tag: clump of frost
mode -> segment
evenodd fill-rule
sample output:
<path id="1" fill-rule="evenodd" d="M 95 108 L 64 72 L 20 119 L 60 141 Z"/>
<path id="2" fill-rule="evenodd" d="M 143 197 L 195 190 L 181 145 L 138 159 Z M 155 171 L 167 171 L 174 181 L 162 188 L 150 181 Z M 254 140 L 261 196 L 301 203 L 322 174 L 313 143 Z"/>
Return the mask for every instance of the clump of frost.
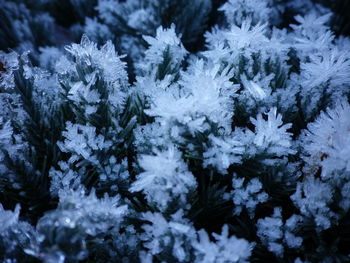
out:
<path id="1" fill-rule="evenodd" d="M 252 219 L 254 216 L 256 207 L 259 203 L 263 203 L 267 201 L 269 197 L 267 193 L 263 190 L 263 186 L 258 178 L 254 178 L 246 182 L 245 178 L 234 178 L 232 183 L 233 189 L 231 193 L 233 202 L 235 206 L 234 214 L 238 215 L 241 214 L 243 208 L 247 209 L 250 216 Z"/>
<path id="2" fill-rule="evenodd" d="M 120 196 L 110 197 L 106 194 L 102 199 L 97 198 L 94 190 L 87 196 L 84 190 L 79 189 L 75 191 L 71 190 L 59 191 L 59 204 L 56 210 L 46 213 L 39 221 L 37 227 L 38 232 L 43 236 L 40 251 L 35 256 L 45 261 L 57 260 L 55 262 L 63 262 L 66 260 L 81 260 L 87 257 L 88 253 L 85 239 L 89 236 L 97 237 L 101 235 L 102 239 L 98 241 L 103 243 L 103 235 L 109 235 L 111 232 L 117 234 L 128 210 L 127 205 L 121 205 Z"/>
<path id="3" fill-rule="evenodd" d="M 235 236 L 229 236 L 228 227 L 227 225 L 223 225 L 222 232 L 220 235 L 215 233 L 213 235 L 215 242 L 210 241 L 209 237 L 205 230 L 200 230 L 198 233 L 198 240 L 193 241 L 192 245 L 195 250 L 196 259 L 195 262 L 208 263 L 220 263 L 231 262 L 244 263 L 249 262 L 249 258 L 251 255 L 251 251 L 254 245 L 243 239 L 236 238 Z"/>
<path id="4" fill-rule="evenodd" d="M 350 105 L 346 100 L 341 99 L 334 108 L 330 108 L 320 114 L 314 122 L 310 123 L 301 138 L 301 143 L 303 146 L 304 159 L 307 164 L 304 171 L 311 174 L 316 174 L 321 168 L 321 177 L 327 180 L 337 181 L 341 178 L 345 177 L 346 178 L 350 171 L 350 161 L 348 157 L 350 153 L 350 136 L 349 132 L 350 126 L 350 122 L 349 118 L 350 114 Z"/>
<path id="5" fill-rule="evenodd" d="M 151 108 L 145 111 L 148 115 L 157 117 L 157 120 L 164 126 L 172 127 L 176 122 L 178 126 L 183 125 L 188 129 L 191 134 L 197 132 L 202 132 L 209 129 L 208 120 L 216 124 L 227 132 L 231 131 L 232 103 L 232 97 L 237 89 L 229 80 L 232 75 L 227 69 L 220 72 L 218 67 L 207 67 L 203 60 L 197 60 L 189 70 L 183 73 L 179 82 L 179 86 L 175 85 L 170 87 L 165 91 L 159 91 L 156 97 L 152 98 Z"/>
<path id="6" fill-rule="evenodd" d="M 189 173 L 187 166 L 181 157 L 181 152 L 174 146 L 169 146 L 167 150 L 162 151 L 154 150 L 155 155 L 141 155 L 138 160 L 140 166 L 144 171 L 138 175 L 136 180 L 132 185 L 130 189 L 131 192 L 135 192 L 142 191 L 146 196 L 149 203 L 154 204 L 162 211 L 163 211 L 167 208 L 169 203 L 175 201 L 180 202 L 180 204 L 186 204 L 186 195 L 198 184 L 190 171 Z"/>
<path id="7" fill-rule="evenodd" d="M 252 17 L 252 24 L 256 24 L 260 22 L 268 22 L 269 18 L 269 14 L 271 13 L 271 9 L 268 6 L 268 1 L 263 0 L 259 1 L 253 0 L 229 0 L 223 5 L 219 8 L 219 11 L 223 11 L 225 15 L 226 19 L 229 24 L 241 25 L 244 20 L 248 17 Z"/>
<path id="8" fill-rule="evenodd" d="M 302 217 L 300 216 L 294 215 L 288 219 L 285 223 L 283 221 L 280 207 L 274 209 L 274 213 L 271 217 L 267 217 L 258 220 L 257 225 L 257 234 L 260 239 L 270 252 L 274 253 L 277 257 L 283 257 L 285 247 L 294 248 L 298 248 L 302 245 L 303 239 L 297 236 L 292 232 L 302 223 Z"/>
<path id="9" fill-rule="evenodd" d="M 248 154 L 255 154 L 262 153 L 274 156 L 286 156 L 295 152 L 292 148 L 292 134 L 286 131 L 291 127 L 291 124 L 284 124 L 282 120 L 282 115 L 278 114 L 276 108 L 272 108 L 267 114 L 267 119 L 265 120 L 262 114 L 258 114 L 256 118 L 250 118 L 251 122 L 255 127 L 254 133 L 249 130 L 247 132 L 247 136 L 252 138 L 251 146 L 248 150 Z"/>
<path id="10" fill-rule="evenodd" d="M 144 245 L 147 250 L 147 254 L 142 253 L 140 254 L 147 257 L 141 261 L 144 262 L 151 262 L 152 256 L 159 256 L 163 252 L 168 251 L 168 253 L 173 255 L 178 262 L 190 262 L 191 248 L 191 242 L 196 239 L 196 231 L 189 221 L 183 218 L 183 213 L 180 209 L 178 212 L 172 215 L 170 220 L 165 219 L 162 214 L 148 212 L 143 214 L 143 218 L 147 223 L 142 226 L 142 227 L 145 232 L 141 235 L 141 239 L 145 242 Z"/>
<path id="11" fill-rule="evenodd" d="M 94 42 L 90 41 L 86 35 L 84 35 L 80 44 L 73 44 L 65 48 L 74 59 L 74 63 L 65 57 L 62 57 L 56 66 L 59 76 L 60 83 L 63 83 L 67 93 L 67 97 L 75 104 L 79 107 L 85 109 L 85 115 L 88 116 L 95 113 L 102 104 L 107 104 L 113 114 L 117 114 L 121 112 L 124 106 L 124 102 L 128 85 L 128 77 L 125 68 L 125 62 L 122 62 L 121 57 L 117 54 L 111 41 L 109 41 L 99 49 Z"/>
<path id="12" fill-rule="evenodd" d="M 0 72 L 0 88 L 3 90 L 7 90 L 13 88 L 14 84 L 14 77 L 13 73 L 19 68 L 19 56 L 17 53 L 13 51 L 9 53 L 6 53 L 2 51 L 0 51 L 0 60 L 2 69 Z"/>
<path id="13" fill-rule="evenodd" d="M 149 47 L 145 52 L 145 57 L 137 66 L 138 71 L 144 74 L 146 73 L 161 76 L 160 67 L 163 65 L 167 67 L 168 72 L 174 72 L 178 70 L 180 66 L 188 52 L 185 49 L 180 39 L 176 34 L 175 30 L 175 26 L 173 23 L 170 28 L 166 29 L 162 27 L 157 28 L 156 35 L 155 37 L 147 36 L 143 36 L 144 40 L 148 43 Z M 153 69 L 159 72 L 149 72 Z"/>
<path id="14" fill-rule="evenodd" d="M 291 197 L 294 203 L 299 209 L 301 214 L 314 220 L 316 226 L 318 231 L 330 228 L 332 224 L 337 221 L 338 215 L 331 210 L 330 205 L 332 204 L 334 191 L 331 185 L 323 182 L 319 179 L 309 176 L 305 181 L 297 184 L 297 188 L 295 193 Z"/>
<path id="15" fill-rule="evenodd" d="M 231 137 L 225 136 L 221 138 L 213 136 L 214 135 L 209 135 L 208 139 L 210 140 L 210 145 L 203 154 L 204 159 L 203 163 L 204 167 L 212 166 L 216 168 L 219 172 L 225 174 L 228 167 L 232 164 L 241 162 L 241 156 L 244 152 L 244 148 L 242 144 L 236 139 L 232 135 Z"/>
<path id="16" fill-rule="evenodd" d="M 3 262 L 17 262 L 18 258 L 24 260 L 26 253 L 30 254 L 30 251 L 37 250 L 37 247 L 39 239 L 35 230 L 30 224 L 24 221 L 19 220 L 20 206 L 18 205 L 16 206 L 14 211 L 5 210 L 0 202 L 0 260 Z"/>
<path id="17" fill-rule="evenodd" d="M 96 165 L 98 161 L 93 153 L 95 151 L 101 151 L 106 148 L 110 147 L 112 143 L 104 138 L 104 136 L 100 134 L 96 135 L 96 128 L 92 126 L 83 125 L 77 124 L 72 124 L 71 122 L 67 122 L 66 127 L 66 131 L 63 131 L 63 137 L 65 138 L 63 142 L 58 142 L 58 146 L 60 147 L 61 151 L 66 152 L 74 153 L 70 158 L 69 162 L 73 163 L 80 158 L 87 160 Z"/>

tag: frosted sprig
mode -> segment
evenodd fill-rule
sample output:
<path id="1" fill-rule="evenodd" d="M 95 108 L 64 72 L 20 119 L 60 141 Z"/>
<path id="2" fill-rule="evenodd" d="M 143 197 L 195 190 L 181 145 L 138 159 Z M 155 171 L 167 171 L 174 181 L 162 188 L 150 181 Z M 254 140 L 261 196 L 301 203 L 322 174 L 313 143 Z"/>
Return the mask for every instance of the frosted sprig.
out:
<path id="1" fill-rule="evenodd" d="M 64 189 L 59 191 L 59 201 L 58 208 L 45 214 L 39 221 L 37 227 L 39 233 L 44 237 L 41 241 L 41 249 L 34 255 L 46 262 L 50 262 L 54 259 L 54 262 L 63 262 L 66 260 L 82 260 L 86 258 L 88 254 L 86 247 L 85 239 L 89 236 L 108 235 L 111 231 L 114 233 L 118 232 L 121 225 L 128 210 L 127 205 L 121 205 L 119 196 L 110 197 L 106 194 L 102 199 L 97 198 L 93 190 L 88 196 L 83 189 L 73 190 L 68 190 Z M 51 239 L 54 238 L 55 242 Z M 102 242 L 103 238 L 100 241 Z"/>
<path id="2" fill-rule="evenodd" d="M 1 71 L 0 69 L 0 88 L 3 90 L 7 90 L 13 88 L 14 84 L 14 74 L 13 76 L 14 71 L 18 69 L 19 67 L 19 55 L 15 52 L 6 53 L 2 51 L 0 51 L 0 61 L 2 69 Z"/>
<path id="3" fill-rule="evenodd" d="M 47 213 L 39 222 L 39 230 L 41 227 L 44 231 L 44 226 L 53 227 L 63 227 L 73 229 L 75 228 L 83 231 L 87 234 L 94 235 L 108 230 L 109 227 L 118 228 L 123 220 L 123 218 L 127 211 L 127 205 L 120 205 L 120 200 L 119 196 L 111 197 L 107 195 L 100 199 L 96 197 L 94 190 L 88 195 L 85 194 L 85 190 L 81 189 L 77 190 L 61 190 L 59 193 L 59 204 L 58 211 L 56 212 Z"/>
<path id="4" fill-rule="evenodd" d="M 87 196 L 84 190 L 79 189 L 75 191 L 71 190 L 65 191 L 63 190 L 59 192 L 59 210 L 67 211 L 68 218 L 61 218 L 61 223 L 66 225 L 71 228 L 78 227 L 84 227 L 87 234 L 95 235 L 100 232 L 106 231 L 110 227 L 118 228 L 127 212 L 127 206 L 121 204 L 121 200 L 119 196 L 109 197 L 106 193 L 104 197 L 99 199 L 93 190 Z M 94 222 L 100 222 L 97 224 Z"/>
<path id="5" fill-rule="evenodd" d="M 104 80 L 112 84 L 117 84 L 122 86 L 126 84 L 128 78 L 125 69 L 125 62 L 121 61 L 122 56 L 119 56 L 115 50 L 114 46 L 111 41 L 109 41 L 99 49 L 96 43 L 90 41 L 88 37 L 84 35 L 81 40 L 81 44 L 73 44 L 66 47 L 67 51 L 77 59 L 77 63 L 81 63 L 89 66 L 93 66 L 101 70 L 103 74 Z"/>
<path id="6" fill-rule="evenodd" d="M 188 72 L 184 72 L 179 83 L 182 86 L 169 89 L 165 92 L 160 92 L 159 96 L 155 97 L 151 107 L 146 113 L 150 115 L 159 117 L 159 121 L 164 124 L 169 123 L 175 120 L 187 126 L 191 133 L 198 131 L 202 132 L 209 128 L 207 124 L 205 124 L 205 120 L 208 119 L 217 124 L 227 132 L 231 130 L 230 126 L 232 114 L 229 109 L 232 107 L 232 99 L 238 87 L 229 82 L 230 77 L 233 74 L 227 69 L 219 73 L 219 67 L 207 68 L 203 61 L 199 60 L 195 64 Z"/>
<path id="7" fill-rule="evenodd" d="M 295 44 L 294 46 L 297 50 L 300 57 L 302 61 L 307 61 L 309 55 L 315 52 L 323 51 L 327 51 L 332 45 L 334 38 L 333 33 L 329 30 L 329 26 L 327 24 L 331 16 L 330 13 L 322 15 L 317 14 L 315 11 L 304 16 L 298 15 L 295 18 L 299 25 L 290 25 L 294 30 L 291 35 L 292 39 Z"/>
<path id="8" fill-rule="evenodd" d="M 196 232 L 193 226 L 187 220 L 183 218 L 183 213 L 180 209 L 178 212 L 172 215 L 170 220 L 166 220 L 160 213 L 154 213 L 148 212 L 143 214 L 143 219 L 148 222 L 142 226 L 145 232 L 140 238 L 144 241 L 145 246 L 148 250 L 149 256 L 161 254 L 160 253 L 165 250 L 169 250 L 178 262 L 189 262 L 190 256 L 191 242 L 196 239 Z"/>
<path id="9" fill-rule="evenodd" d="M 243 208 L 247 209 L 250 217 L 253 218 L 255 214 L 255 208 L 259 203 L 263 203 L 267 201 L 269 197 L 267 193 L 263 190 L 263 186 L 258 178 L 254 178 L 245 183 L 246 180 L 243 178 L 234 178 L 232 183 L 233 189 L 231 193 L 233 202 L 235 206 L 234 213 L 237 215 L 241 214 Z"/>
<path id="10" fill-rule="evenodd" d="M 342 52 L 336 49 L 331 49 L 333 50 L 327 52 L 323 52 L 320 54 L 310 55 L 310 63 L 303 63 L 300 68 L 303 70 L 305 75 L 305 79 L 301 85 L 315 87 L 325 83 L 329 81 L 329 85 L 334 86 L 332 87 L 339 86 L 350 85 L 350 78 L 349 74 L 350 70 L 350 52 Z M 322 70 L 322 74 L 318 73 Z"/>
<path id="11" fill-rule="evenodd" d="M 267 114 L 267 120 L 264 120 L 263 115 L 259 113 L 256 118 L 249 118 L 255 127 L 255 132 L 254 136 L 253 143 L 256 147 L 258 151 L 266 152 L 273 155 L 280 156 L 284 156 L 296 152 L 291 148 L 292 144 L 291 136 L 292 134 L 286 131 L 291 127 L 291 124 L 283 124 L 282 119 L 282 115 L 278 114 L 276 108 L 272 108 Z"/>
<path id="12" fill-rule="evenodd" d="M 330 208 L 333 201 L 333 197 L 334 191 L 331 186 L 331 185 L 323 182 L 319 179 L 309 176 L 305 181 L 297 184 L 296 192 L 291 196 L 291 198 L 296 206 L 298 207 L 302 215 L 309 217 L 313 219 L 315 223 L 317 231 L 325 230 L 331 227 L 332 223 L 336 222 L 339 216 L 333 212 Z"/>
<path id="13" fill-rule="evenodd" d="M 180 66 L 186 55 L 188 53 L 182 44 L 181 40 L 176 34 L 175 30 L 175 26 L 173 23 L 170 28 L 166 29 L 162 27 L 157 28 L 155 37 L 147 36 L 143 36 L 144 39 L 149 45 L 148 49 L 145 52 L 145 58 L 141 63 L 137 64 L 140 71 L 145 73 L 147 72 L 152 73 L 154 72 L 149 72 L 150 68 L 154 68 L 157 69 L 157 67 L 164 63 L 164 67 L 168 67 L 169 72 L 176 70 Z"/>
<path id="14" fill-rule="evenodd" d="M 227 225 L 223 225 L 222 232 L 220 235 L 215 233 L 213 235 L 215 242 L 210 241 L 209 237 L 205 230 L 200 230 L 198 233 L 198 240 L 194 241 L 192 244 L 195 250 L 196 260 L 195 262 L 210 263 L 220 263 L 233 262 L 242 263 L 249 262 L 249 257 L 251 256 L 251 252 L 253 245 L 243 239 L 239 239 L 234 236 L 229 236 L 228 227 Z"/>
<path id="15" fill-rule="evenodd" d="M 270 251 L 279 257 L 282 257 L 284 253 L 285 247 L 294 248 L 298 248 L 302 245 L 303 239 L 302 237 L 296 236 L 293 232 L 299 228 L 300 228 L 303 223 L 303 218 L 298 215 L 293 215 L 284 223 L 281 212 L 281 208 L 279 207 L 274 209 L 274 213 L 271 217 L 267 217 L 258 220 L 257 225 L 258 230 L 257 233 L 260 239 L 268 249 Z"/>
<path id="16" fill-rule="evenodd" d="M 282 238 L 283 240 L 283 223 L 281 213 L 281 208 L 275 208 L 274 213 L 272 217 L 267 217 L 263 219 L 259 219 L 257 223 L 257 227 L 258 229 L 257 234 L 262 241 L 264 243 L 265 243 L 269 250 L 270 251 L 280 257 L 283 256 L 284 251 L 284 247 L 281 243 Z"/>
<path id="17" fill-rule="evenodd" d="M 334 108 L 329 108 L 326 112 L 322 112 L 316 120 L 308 125 L 308 129 L 303 132 L 302 141 L 303 146 L 304 158 L 307 164 L 305 171 L 312 174 L 316 174 L 321 167 L 321 178 L 332 180 L 334 182 L 344 182 L 339 180 L 342 178 L 348 178 L 347 174 L 350 172 L 350 162 L 348 157 L 350 152 L 350 136 L 349 132 L 350 126 L 350 122 L 349 118 L 350 114 L 350 104 L 344 99 L 339 101 Z"/>
<path id="18" fill-rule="evenodd" d="M 233 49 L 254 48 L 258 49 L 268 42 L 268 38 L 265 36 L 265 32 L 266 24 L 259 24 L 252 26 L 251 18 L 248 18 L 244 21 L 243 21 L 241 26 L 232 25 L 230 30 L 224 34 L 228 42 L 229 46 Z"/>
<path id="19" fill-rule="evenodd" d="M 3 233 L 9 228 L 17 223 L 18 223 L 19 218 L 20 206 L 18 205 L 16 206 L 15 211 L 12 212 L 12 211 L 5 210 L 1 204 L 0 205 L 0 232 Z"/>
<path id="20" fill-rule="evenodd" d="M 241 162 L 241 156 L 244 152 L 243 144 L 233 137 L 223 137 L 223 138 L 212 136 L 214 135 L 209 135 L 208 139 L 210 140 L 210 145 L 203 154 L 204 159 L 203 163 L 204 167 L 212 166 L 216 168 L 219 172 L 225 174 L 228 167 L 232 164 L 236 164 Z"/>
<path id="21" fill-rule="evenodd" d="M 263 1 L 249 0 L 229 0 L 223 5 L 219 9 L 219 11 L 223 11 L 227 20 L 229 24 L 241 25 L 244 20 L 248 17 L 251 17 L 253 25 L 260 22 L 267 23 L 269 19 L 269 15 L 272 10 L 268 6 L 269 1 L 261 0 Z"/>
<path id="22" fill-rule="evenodd" d="M 76 62 L 73 63 L 67 59 L 61 59 L 58 64 L 58 69 L 67 68 L 60 71 L 60 79 L 68 88 L 69 97 L 83 108 L 87 107 L 86 112 L 87 115 L 94 113 L 96 110 L 96 104 L 102 103 L 107 104 L 112 107 L 111 111 L 115 114 L 120 113 L 124 106 L 125 99 L 128 86 L 128 77 L 125 68 L 126 63 L 121 60 L 122 56 L 118 55 L 111 41 L 109 41 L 100 48 L 84 34 L 80 44 L 73 44 L 65 48 L 74 58 Z M 88 101 L 90 105 L 83 105 L 82 99 Z"/>
<path id="23" fill-rule="evenodd" d="M 156 204 L 161 211 L 164 211 L 169 203 L 178 199 L 181 205 L 186 203 L 186 196 L 197 184 L 195 179 L 191 172 L 188 171 L 187 166 L 181 158 L 181 152 L 174 146 L 170 145 L 167 150 L 163 151 L 154 150 L 155 155 L 141 155 L 138 160 L 140 167 L 145 171 L 137 175 L 137 180 L 133 183 L 130 189 L 131 192 L 135 192 L 142 191 L 146 196 L 148 202 Z"/>
<path id="24" fill-rule="evenodd" d="M 71 165 L 68 163 L 62 161 L 58 163 L 59 169 L 57 169 L 51 168 L 49 173 L 50 179 L 51 177 L 50 191 L 52 196 L 58 196 L 59 191 L 62 190 L 77 189 L 80 187 L 82 187 L 81 182 L 81 174 L 77 171 L 73 170 Z"/>
<path id="25" fill-rule="evenodd" d="M 73 154 L 69 162 L 73 162 L 80 158 L 82 158 L 96 164 L 97 160 L 93 153 L 96 151 L 100 151 L 111 146 L 111 142 L 106 140 L 102 134 L 96 135 L 96 128 L 92 126 L 83 125 L 77 124 L 72 124 L 71 122 L 67 122 L 66 129 L 63 133 L 64 138 L 65 138 L 64 142 L 58 142 L 58 145 L 63 152 L 69 152 Z"/>
<path id="26" fill-rule="evenodd" d="M 36 232 L 33 226 L 26 222 L 19 219 L 20 210 L 20 206 L 16 204 L 14 211 L 4 209 L 0 202 L 0 242 L 1 252 L 0 259 L 4 262 L 18 262 L 17 259 L 25 259 L 25 253 L 30 254 L 30 251 L 38 251 L 38 243 L 39 237 Z"/>

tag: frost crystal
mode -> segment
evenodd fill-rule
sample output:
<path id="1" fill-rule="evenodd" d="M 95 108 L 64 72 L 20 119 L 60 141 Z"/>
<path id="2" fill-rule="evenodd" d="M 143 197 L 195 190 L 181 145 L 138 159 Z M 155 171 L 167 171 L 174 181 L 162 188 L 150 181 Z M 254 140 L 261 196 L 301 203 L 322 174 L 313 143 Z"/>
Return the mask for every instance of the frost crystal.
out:
<path id="1" fill-rule="evenodd" d="M 262 114 L 258 114 L 256 119 L 252 118 L 249 120 L 254 124 L 255 128 L 255 135 L 253 143 L 257 147 L 258 151 L 265 151 L 270 154 L 274 154 L 278 156 L 282 156 L 294 153 L 294 150 L 291 149 L 292 144 L 291 141 L 291 133 L 286 132 L 291 126 L 291 124 L 283 124 L 281 115 L 277 113 L 277 108 L 272 108 L 267 114 L 267 120 L 264 120 Z"/>
<path id="2" fill-rule="evenodd" d="M 85 114 L 89 116 L 97 111 L 97 107 L 101 107 L 101 104 L 106 104 L 110 107 L 113 114 L 118 114 L 124 108 L 124 102 L 128 85 L 128 77 L 125 68 L 125 62 L 120 61 L 122 57 L 117 54 L 111 40 L 99 49 L 95 43 L 91 41 L 84 34 L 80 44 L 73 44 L 65 48 L 75 58 L 75 64 L 66 59 L 61 59 L 57 66 L 59 71 L 61 68 L 60 80 L 68 88 L 68 98 L 72 100 L 79 107 L 85 108 Z M 62 70 L 62 67 L 67 68 Z"/>
<path id="3" fill-rule="evenodd" d="M 3 206 L 0 203 L 0 223 L 1 229 L 0 227 L 0 232 L 3 233 L 10 227 L 18 222 L 19 213 L 20 211 L 20 207 L 17 205 L 14 212 L 4 210 Z"/>
<path id="4" fill-rule="evenodd" d="M 44 236 L 41 252 L 36 255 L 45 261 L 50 262 L 50 258 L 63 258 L 63 260 L 81 260 L 87 257 L 87 252 L 85 248 L 85 237 L 90 236 L 107 235 L 111 231 L 115 233 L 119 230 L 121 224 L 127 211 L 127 205 L 120 205 L 120 197 L 109 197 L 106 195 L 103 199 L 98 199 L 93 191 L 87 197 L 82 189 L 75 191 L 70 190 L 59 192 L 60 201 L 57 210 L 45 214 L 38 223 L 37 228 L 39 232 Z M 63 244 L 68 241 L 68 247 L 63 245 L 57 245 L 48 237 L 53 237 L 59 244 Z"/>
<path id="5" fill-rule="evenodd" d="M 296 192 L 291 197 L 295 204 L 300 210 L 302 214 L 308 217 L 312 217 L 316 225 L 318 230 L 326 229 L 330 227 L 332 222 L 337 219 L 337 215 L 331 211 L 330 206 L 333 200 L 333 191 L 330 185 L 322 182 L 318 179 L 312 177 L 308 177 L 304 182 L 298 183 Z"/>
<path id="6" fill-rule="evenodd" d="M 266 44 L 269 40 L 264 36 L 266 25 L 259 24 L 255 26 L 250 25 L 252 22 L 250 18 L 244 21 L 240 27 L 233 25 L 229 31 L 225 33 L 228 43 L 231 48 L 239 49 L 248 48 L 255 48 L 259 49 L 262 48 L 262 45 Z"/>
<path id="7" fill-rule="evenodd" d="M 328 178 L 336 181 L 343 177 L 347 177 L 347 175 L 350 171 L 350 161 L 348 157 L 350 152 L 350 136 L 349 132 L 350 126 L 350 122 L 349 118 L 350 114 L 350 106 L 348 102 L 342 99 L 335 108 L 329 109 L 325 112 L 321 113 L 319 117 L 312 123 L 308 124 L 308 130 L 303 133 L 302 140 L 305 156 L 305 160 L 308 165 L 305 169 L 308 172 L 315 174 L 321 167 L 321 176 L 326 179 Z"/>
<path id="8" fill-rule="evenodd" d="M 63 136 L 65 137 L 65 142 L 59 142 L 58 144 L 61 150 L 65 152 L 70 152 L 76 154 L 71 157 L 71 162 L 73 162 L 80 156 L 85 159 L 90 161 L 93 163 L 97 163 L 96 157 L 92 155 L 94 151 L 101 150 L 110 146 L 111 146 L 111 142 L 106 141 L 102 135 L 96 135 L 96 128 L 94 127 L 75 124 L 68 122 L 66 127 L 66 131 L 63 132 Z"/>
<path id="9" fill-rule="evenodd" d="M 173 146 L 169 146 L 166 151 L 159 151 L 155 150 L 155 155 L 141 155 L 138 161 L 140 166 L 144 171 L 137 176 L 137 180 L 131 186 L 130 191 L 133 192 L 141 191 L 145 194 L 148 201 L 157 205 L 157 206 L 161 211 L 165 210 L 170 202 L 177 201 L 181 203 L 186 203 L 186 196 L 197 184 L 195 179 L 191 172 L 189 172 L 186 165 L 181 158 L 181 153 Z"/>
<path id="10" fill-rule="evenodd" d="M 255 178 L 251 179 L 245 186 L 244 183 L 245 179 L 241 178 L 234 178 L 232 182 L 234 190 L 232 192 L 233 198 L 233 202 L 235 205 L 235 214 L 239 215 L 244 207 L 248 210 L 250 217 L 254 217 L 254 212 L 256 207 L 259 203 L 263 203 L 268 200 L 268 196 L 266 192 L 262 190 L 262 185 L 259 179 Z"/>
<path id="11" fill-rule="evenodd" d="M 29 223 L 19 220 L 20 205 L 17 205 L 14 211 L 5 210 L 0 203 L 0 247 L 2 252 L 0 255 L 0 259 L 4 262 L 19 262 L 15 259 L 23 257 L 24 259 L 24 252 L 29 254 L 28 252 L 32 250 L 37 250 L 37 245 L 38 238 L 37 234 L 34 229 Z"/>
<path id="12" fill-rule="evenodd" d="M 211 144 L 208 148 L 203 154 L 204 159 L 204 163 L 203 163 L 205 167 L 211 166 L 216 167 L 218 171 L 224 174 L 227 168 L 232 164 L 241 162 L 241 156 L 244 151 L 243 145 L 239 141 L 234 138 L 218 138 L 210 134 L 209 139 Z"/>
<path id="13" fill-rule="evenodd" d="M 240 263 L 249 262 L 248 260 L 251 254 L 251 250 L 253 245 L 249 243 L 243 239 L 239 239 L 234 236 L 229 237 L 228 226 L 224 224 L 221 235 L 213 233 L 213 237 L 215 238 L 216 242 L 211 242 L 208 235 L 204 230 L 200 230 L 198 233 L 199 238 L 198 241 L 193 242 L 192 246 L 194 247 L 196 256 L 196 262 L 209 263 L 218 263 L 235 262 Z"/>
<path id="14" fill-rule="evenodd" d="M 267 217 L 263 219 L 259 219 L 257 223 L 257 227 L 258 229 L 257 234 L 260 238 L 267 246 L 269 250 L 275 254 L 280 257 L 283 255 L 284 251 L 283 245 L 279 243 L 283 238 L 283 231 L 282 229 L 283 225 L 281 213 L 281 209 L 279 208 L 275 208 L 274 212 L 273 217 Z"/>
<path id="15" fill-rule="evenodd" d="M 272 11 L 267 5 L 269 1 L 264 0 L 260 1 L 252 0 L 228 0 L 223 6 L 218 9 L 224 12 L 226 17 L 227 21 L 232 24 L 241 25 L 245 18 L 250 17 L 252 18 L 252 22 L 255 24 L 259 22 L 267 22 L 269 18 L 269 13 Z"/>
<path id="16" fill-rule="evenodd" d="M 193 67 L 189 69 L 189 72 L 183 72 L 179 87 L 168 88 L 167 92 L 159 92 L 159 95 L 153 99 L 153 104 L 150 109 L 145 112 L 151 116 L 158 116 L 160 122 L 168 125 L 175 120 L 181 124 L 186 125 L 192 134 L 197 131 L 202 132 L 209 128 L 205 121 L 207 119 L 228 131 L 231 130 L 230 126 L 232 113 L 229 110 L 233 100 L 230 97 L 235 95 L 237 87 L 228 82 L 232 74 L 226 70 L 220 73 L 218 67 L 206 69 L 203 61 L 197 61 Z"/>
<path id="17" fill-rule="evenodd" d="M 78 63 L 82 63 L 83 65 L 92 66 L 102 71 L 103 77 L 108 83 L 121 86 L 121 89 L 126 83 L 127 79 L 127 75 L 125 69 L 125 64 L 120 60 L 121 56 L 118 56 L 113 45 L 110 41 L 103 46 L 99 50 L 95 43 L 89 40 L 88 36 L 83 36 L 80 44 L 72 44 L 71 46 L 67 46 L 66 50 L 75 57 Z"/>
<path id="18" fill-rule="evenodd" d="M 182 218 L 182 211 L 180 210 L 171 216 L 171 220 L 167 221 L 161 214 L 157 213 L 152 213 L 148 212 L 143 214 L 143 219 L 149 222 L 142 226 L 145 232 L 141 237 L 145 242 L 145 247 L 149 249 L 149 253 L 152 255 L 156 255 L 160 253 L 164 248 L 169 249 L 178 262 L 189 262 L 188 253 L 191 247 L 190 242 L 196 238 L 196 233 L 194 228 L 190 225 L 188 221 Z"/>
<path id="19" fill-rule="evenodd" d="M 13 71 L 17 70 L 19 66 L 19 61 L 18 54 L 15 52 L 8 53 L 8 54 L 2 51 L 0 51 L 0 61 L 2 69 L 1 71 L 0 69 L 0 88 L 5 90 L 8 89 L 13 88 L 14 84 L 14 80 Z"/>
<path id="20" fill-rule="evenodd" d="M 139 69 L 143 72 L 146 72 L 150 70 L 150 68 L 155 68 L 161 64 L 165 64 L 164 66 L 168 67 L 170 72 L 174 71 L 182 62 L 187 52 L 183 46 L 180 39 L 175 32 L 175 26 L 174 24 L 168 29 L 163 29 L 163 27 L 159 27 L 156 32 L 156 36 L 155 38 L 148 36 L 143 37 L 150 46 L 145 53 L 145 61 L 144 61 L 138 65 Z M 165 61 L 169 59 L 171 61 Z"/>
<path id="21" fill-rule="evenodd" d="M 249 80 L 249 82 L 246 78 L 242 78 L 242 81 L 244 86 L 248 91 L 254 98 L 262 100 L 262 99 L 266 98 L 267 94 L 266 93 L 258 84 L 253 81 Z"/>

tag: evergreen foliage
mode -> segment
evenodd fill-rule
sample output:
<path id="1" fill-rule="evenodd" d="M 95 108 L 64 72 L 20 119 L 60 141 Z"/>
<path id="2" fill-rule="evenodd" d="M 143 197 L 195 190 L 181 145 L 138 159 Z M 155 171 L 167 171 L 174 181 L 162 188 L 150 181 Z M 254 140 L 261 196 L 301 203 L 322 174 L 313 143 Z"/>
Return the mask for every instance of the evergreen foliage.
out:
<path id="1" fill-rule="evenodd" d="M 7 263 L 25 262 L 66 263 L 75 262 L 150 262 L 241 263 L 248 262 L 329 263 L 350 262 L 350 39 L 344 11 L 349 7 L 348 1 L 278 0 L 88 0 L 39 0 L 3 0 L 0 4 L 0 260 Z"/>

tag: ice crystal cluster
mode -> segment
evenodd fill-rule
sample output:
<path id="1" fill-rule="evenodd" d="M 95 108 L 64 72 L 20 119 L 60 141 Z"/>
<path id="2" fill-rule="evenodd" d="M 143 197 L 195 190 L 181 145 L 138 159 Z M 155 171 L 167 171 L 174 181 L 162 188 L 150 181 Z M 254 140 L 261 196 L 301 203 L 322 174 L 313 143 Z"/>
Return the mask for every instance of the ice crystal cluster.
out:
<path id="1" fill-rule="evenodd" d="M 93 262 L 150 263 L 243 263 L 247 262 L 326 263 L 350 262 L 350 32 L 350 1 L 294 0 L 56 0 L 1 0 L 0 5 L 0 261 L 6 263 L 36 262 L 55 263 Z"/>

